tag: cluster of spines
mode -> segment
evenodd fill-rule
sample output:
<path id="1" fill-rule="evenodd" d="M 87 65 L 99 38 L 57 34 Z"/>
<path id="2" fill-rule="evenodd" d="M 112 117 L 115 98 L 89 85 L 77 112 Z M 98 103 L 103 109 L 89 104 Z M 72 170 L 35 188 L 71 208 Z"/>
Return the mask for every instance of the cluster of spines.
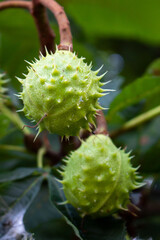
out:
<path id="1" fill-rule="evenodd" d="M 77 153 L 77 157 L 79 158 L 84 157 L 86 161 L 86 164 L 82 165 L 81 168 L 83 173 L 79 174 L 80 173 L 76 173 L 73 178 L 75 178 L 77 182 L 81 182 L 83 185 L 83 187 L 76 188 L 78 187 L 74 185 L 72 185 L 71 190 L 71 192 L 75 194 L 76 198 L 79 198 L 79 202 L 81 202 L 81 205 L 77 206 L 75 206 L 82 216 L 92 213 L 98 210 L 97 207 L 98 202 L 99 204 L 99 199 L 101 196 L 103 200 L 107 194 L 108 195 L 110 191 L 108 187 L 108 183 L 106 184 L 106 188 L 104 185 L 106 181 L 106 176 L 105 178 L 104 172 L 110 173 L 109 174 L 109 180 L 110 184 L 114 184 L 116 180 L 116 173 L 111 167 L 109 163 L 105 161 L 103 163 L 102 160 L 96 168 L 96 171 L 99 172 L 101 171 L 101 173 L 93 176 L 89 174 L 93 171 L 91 162 L 92 158 L 89 156 L 82 153 Z M 62 183 L 65 188 L 70 188 L 69 184 L 65 177 L 66 171 L 65 173 L 66 166 L 64 165 L 57 171 L 62 175 L 63 179 L 64 180 L 57 180 Z M 69 161 L 70 157 L 69 157 L 62 161 L 67 165 L 68 161 Z M 100 210 L 101 215 L 104 211 L 102 206 L 102 210 L 101 208 Z M 93 212 L 90 212 L 90 208 L 94 208 Z M 70 203 L 68 200 L 64 202 L 64 204 L 69 203 Z M 116 153 L 117 152 L 113 153 L 113 157 L 114 157 Z M 90 180 L 88 176 L 92 176 Z M 89 200 L 88 198 L 89 195 Z"/>
<path id="2" fill-rule="evenodd" d="M 46 58 L 41 53 L 40 60 L 35 59 L 35 62 L 31 63 L 27 62 L 30 66 L 27 71 L 33 71 L 35 77 L 37 74 L 37 79 L 41 85 L 44 85 L 45 90 L 49 92 L 47 93 L 54 91 L 56 87 L 56 78 L 64 87 L 67 94 L 68 92 L 68 96 L 72 94 L 75 95 L 75 88 L 71 86 L 70 85 L 70 81 L 73 80 L 77 80 L 79 79 L 78 72 L 82 72 L 82 66 L 81 68 L 82 61 L 88 68 L 88 73 L 83 80 L 81 80 L 80 84 L 85 84 L 89 77 L 94 79 L 93 83 L 92 84 L 97 81 L 97 90 L 96 88 L 94 92 L 93 90 L 93 96 L 91 93 L 89 96 L 90 103 L 89 107 L 88 112 L 84 110 L 81 106 L 80 102 L 84 97 L 85 101 L 89 101 L 88 100 L 83 91 L 83 89 L 79 89 L 77 86 L 76 93 L 78 98 L 79 96 L 80 101 L 76 103 L 75 110 L 77 107 L 77 111 L 82 110 L 81 114 L 82 114 L 85 120 L 86 124 L 84 123 L 82 128 L 86 128 L 90 131 L 90 124 L 87 123 L 95 124 L 94 123 L 94 118 L 97 111 L 97 110 L 104 109 L 104 108 L 100 106 L 97 99 L 109 93 L 104 93 L 105 91 L 109 92 L 114 90 L 105 89 L 105 90 L 100 87 L 106 84 L 110 82 L 109 81 L 105 83 L 101 83 L 100 80 L 106 73 L 102 74 L 101 76 L 97 76 L 98 72 L 100 71 L 102 67 L 100 68 L 96 71 L 91 71 L 92 64 L 88 65 L 83 62 L 84 58 L 79 58 L 79 63 L 76 67 L 77 72 L 73 72 L 73 66 L 69 63 L 65 64 L 65 69 L 71 74 L 71 78 L 69 79 L 65 79 L 64 75 L 57 69 L 55 65 L 52 66 L 53 70 L 49 80 L 41 77 L 38 74 L 34 68 L 34 64 L 39 64 L 39 61 Z M 52 103 L 53 98 L 49 94 L 44 100 L 44 102 L 48 111 L 51 111 L 52 107 L 50 109 L 49 107 Z M 24 108 L 18 111 L 24 111 L 24 112 L 27 117 L 36 121 L 35 119 L 26 107 L 24 105 Z M 54 98 L 54 104 L 58 105 L 63 103 L 63 96 L 58 96 L 55 100 Z M 19 98 L 23 100 L 24 96 L 24 92 L 21 92 L 18 96 Z M 24 79 L 17 78 L 19 82 L 23 85 L 24 85 Z M 54 54 L 53 53 L 49 54 L 46 50 L 46 56 L 52 56 L 53 58 Z M 28 86 L 31 90 L 33 87 L 33 83 L 28 84 L 27 88 Z M 49 67 L 45 64 L 42 68 L 46 69 Z M 77 58 L 75 53 L 73 53 L 73 59 Z M 67 124 L 68 129 L 70 126 L 70 124 Z M 72 115 L 69 120 L 72 121 Z M 27 79 L 27 75 L 23 74 L 24 75 Z M 78 131 L 77 135 L 79 133 L 79 129 Z"/>
<path id="3" fill-rule="evenodd" d="M 64 77 L 56 67 L 57 66 L 53 65 L 52 75 L 50 78 L 50 83 L 51 85 L 48 84 L 46 87 L 47 90 L 47 87 L 50 91 L 51 87 L 53 90 L 53 84 L 57 81 L 52 77 L 56 76 L 54 77 L 58 76 L 61 81 L 61 83 L 65 85 L 69 85 L 70 81 L 69 79 L 65 79 Z M 31 67 L 27 67 L 28 73 L 32 68 L 36 77 L 37 76 L 38 80 L 39 78 L 39 83 L 43 85 L 47 82 L 48 83 L 45 79 L 40 77 L 36 71 L 34 69 L 34 65 L 36 62 L 37 64 L 39 60 L 37 58 L 34 63 L 33 61 L 32 63 L 25 60 L 30 66 Z M 71 77 L 72 80 L 78 80 L 79 77 L 77 73 L 74 73 Z M 107 72 L 106 70 L 106 72 L 96 78 L 95 81 L 99 82 Z M 68 64 L 64 67 L 70 71 L 72 71 L 73 70 L 71 65 L 69 64 Z M 109 89 L 103 89 L 99 88 L 98 90 L 101 92 L 108 91 L 113 91 L 115 90 Z M 19 82 L 23 85 L 25 79 L 24 79 L 17 77 L 16 77 Z M 98 70 L 94 71 L 95 75 L 99 73 L 103 66 L 101 66 Z M 90 73 L 88 73 L 88 77 L 87 75 L 83 81 L 82 79 L 82 83 L 86 83 L 87 78 L 88 78 Z M 99 83 L 99 86 L 102 86 L 107 84 L 111 81 L 108 81 L 104 83 Z M 74 94 L 74 90 L 70 88 L 69 87 L 68 92 L 73 92 Z M 80 70 L 80 66 L 79 65 L 75 68 L 78 70 Z M 44 65 L 43 68 L 46 69 L 49 67 L 46 65 Z M 26 78 L 27 76 L 28 75 L 23 73 L 22 75 Z M 82 62 L 84 58 L 80 58 L 80 62 Z M 34 87 L 32 86 L 34 85 L 29 85 L 30 88 Z M 87 66 L 89 67 L 91 71 L 91 65 Z M 51 55 L 48 53 L 47 51 L 47 55 Z M 52 56 L 55 54 L 51 53 Z M 81 94 L 81 91 L 78 93 Z M 44 56 L 41 58 L 45 58 Z M 106 94 L 101 95 L 102 96 Z"/>

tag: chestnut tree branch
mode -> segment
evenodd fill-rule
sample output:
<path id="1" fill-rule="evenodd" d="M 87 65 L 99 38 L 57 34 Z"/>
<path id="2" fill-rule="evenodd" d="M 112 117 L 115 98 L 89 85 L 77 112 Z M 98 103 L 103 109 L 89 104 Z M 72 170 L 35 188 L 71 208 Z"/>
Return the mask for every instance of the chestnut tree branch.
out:
<path id="1" fill-rule="evenodd" d="M 95 131 L 95 134 L 102 134 L 106 135 L 110 134 L 108 133 L 106 120 L 104 114 L 102 110 L 98 110 L 100 111 L 97 111 L 97 118 L 96 116 L 97 127 Z"/>
<path id="2" fill-rule="evenodd" d="M 30 12 L 32 8 L 32 2 L 24 1 L 6 1 L 4 2 L 0 2 L 0 10 L 3 10 L 9 8 L 21 8 L 28 9 Z"/>
<path id="3" fill-rule="evenodd" d="M 60 38 L 60 45 L 58 47 L 59 49 L 68 50 L 72 50 L 73 46 L 72 40 L 72 36 L 71 32 L 70 25 L 69 21 L 64 11 L 63 7 L 59 5 L 56 1 L 52 0 L 38 0 L 36 1 L 40 3 L 44 6 L 50 10 L 54 15 L 57 21 L 59 26 Z"/>
<path id="4" fill-rule="evenodd" d="M 50 51 L 54 52 L 54 41 L 55 35 L 49 24 L 49 23 L 45 7 L 44 7 L 40 4 L 38 0 L 32 0 L 32 2 L 27 1 L 23 1 L 19 0 L 20 1 L 9 0 L 11 1 L 1 2 L 0 3 L 0 10 L 3 10 L 9 8 L 23 8 L 28 9 L 32 16 L 33 16 L 38 32 L 41 47 L 41 51 L 44 56 L 46 54 L 45 47 Z"/>
<path id="5" fill-rule="evenodd" d="M 39 37 L 41 47 L 41 51 L 44 56 L 46 53 L 45 48 L 45 46 L 50 53 L 50 51 L 54 52 L 54 43 L 55 35 L 51 27 L 50 26 L 46 11 L 45 7 L 41 4 L 40 5 L 39 0 L 32 0 L 33 5 L 31 13 L 34 19 L 37 29 Z"/>

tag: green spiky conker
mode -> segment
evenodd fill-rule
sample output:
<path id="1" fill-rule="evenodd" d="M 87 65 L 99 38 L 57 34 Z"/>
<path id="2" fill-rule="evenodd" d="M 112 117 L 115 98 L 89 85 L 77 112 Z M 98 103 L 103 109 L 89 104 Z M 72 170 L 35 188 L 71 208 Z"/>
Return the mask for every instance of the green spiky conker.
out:
<path id="1" fill-rule="evenodd" d="M 63 185 L 65 195 L 68 202 L 78 209 L 82 216 L 89 214 L 97 216 L 104 216 L 115 212 L 120 209 L 126 209 L 127 205 L 129 202 L 129 192 L 134 189 L 138 188 L 143 185 L 136 180 L 142 177 L 137 176 L 136 169 L 131 166 L 129 154 L 124 152 L 124 150 L 117 149 L 109 137 L 100 134 L 98 135 L 93 135 L 88 138 L 86 142 L 83 142 L 79 149 L 71 153 L 70 157 L 66 160 L 67 164 L 62 173 L 63 177 L 62 183 Z"/>
<path id="2" fill-rule="evenodd" d="M 94 123 L 94 116 L 97 110 L 101 108 L 98 102 L 98 98 L 105 95 L 101 92 L 105 91 L 99 87 L 105 84 L 100 83 L 101 76 L 97 76 L 98 71 L 91 71 L 91 66 L 86 64 L 83 60 L 85 58 L 78 58 L 73 52 L 61 50 L 57 50 L 54 54 L 47 53 L 46 57 L 40 55 L 40 60 L 36 60 L 36 62 L 30 65 L 29 71 L 27 75 L 25 75 L 25 79 L 17 79 L 23 84 L 23 90 L 19 97 L 24 101 L 24 106 L 23 110 L 28 118 L 35 120 L 37 123 L 46 113 L 46 116 L 39 125 L 39 132 L 45 129 L 52 133 L 56 133 L 62 136 L 77 136 L 81 128 L 89 129 L 89 123 Z"/>

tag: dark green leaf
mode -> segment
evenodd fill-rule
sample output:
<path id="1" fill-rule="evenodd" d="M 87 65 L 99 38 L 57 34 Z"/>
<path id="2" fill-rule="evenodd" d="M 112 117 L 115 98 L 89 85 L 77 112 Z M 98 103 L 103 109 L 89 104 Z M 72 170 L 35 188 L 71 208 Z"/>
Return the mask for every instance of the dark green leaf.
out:
<path id="1" fill-rule="evenodd" d="M 0 238 L 5 240 L 6 239 L 16 239 L 21 236 L 27 236 L 28 234 L 25 230 L 23 223 L 23 217 L 27 209 L 39 191 L 43 178 L 44 177 L 31 177 L 21 181 L 16 181 L 12 183 L 8 184 L 1 184 L 0 187 L 0 207 L 1 205 L 0 212 Z"/>
<path id="2" fill-rule="evenodd" d="M 117 220 L 111 217 L 109 217 L 98 219 L 93 219 L 90 217 L 80 218 L 80 217 L 74 208 L 69 204 L 60 204 L 65 201 L 64 194 L 60 188 L 61 187 L 62 187 L 53 176 L 49 176 L 48 178 L 50 194 L 51 200 L 52 202 L 65 218 L 68 224 L 71 225 L 77 236 L 82 240 L 124 240 L 125 238 L 125 229 L 124 224 L 121 220 Z"/>
<path id="3" fill-rule="evenodd" d="M 126 233 L 125 229 L 124 224 L 121 220 L 116 220 L 112 217 L 107 217 L 109 218 L 104 218 L 96 219 L 86 218 L 84 222 L 84 226 L 83 226 L 85 234 L 85 239 L 90 240 L 124 240 L 125 238 Z"/>
<path id="4" fill-rule="evenodd" d="M 137 163 L 141 164 L 141 171 L 145 173 L 151 174 L 155 173 L 159 174 L 160 170 L 160 163 L 159 159 L 160 155 L 160 141 L 159 141 L 151 148 L 142 156 L 138 156 L 139 162 Z"/>
<path id="5" fill-rule="evenodd" d="M 42 185 L 41 189 L 27 211 L 24 217 L 24 223 L 26 228 L 32 231 L 33 229 L 38 228 L 39 225 L 42 225 L 56 219 L 62 218 L 61 215 L 49 200 L 48 187 L 45 181 Z"/>
<path id="6" fill-rule="evenodd" d="M 160 60 L 159 58 L 155 60 L 150 64 L 145 73 L 145 76 L 158 76 L 156 77 L 160 76 Z M 160 102 L 159 98 L 160 100 L 160 96 L 159 91 L 156 95 L 155 93 L 153 98 L 153 96 L 149 97 L 149 98 L 146 103 L 145 106 L 144 112 L 145 111 L 146 111 L 157 106 L 157 104 L 158 106 Z"/>
<path id="7" fill-rule="evenodd" d="M 14 87 L 19 87 L 20 90 L 20 84 L 15 77 L 16 76 L 22 77 L 21 72 L 27 72 L 25 60 L 29 60 L 29 61 L 35 57 L 37 57 L 39 49 L 38 50 L 39 45 L 36 28 L 33 19 L 29 13 L 29 12 L 22 9 L 8 9 L 10 10 L 1 11 L 0 16 L 0 36 L 1 40 L 0 47 L 0 64 L 2 67 L 8 74 L 12 78 L 13 78 L 11 82 Z"/>
<path id="8" fill-rule="evenodd" d="M 33 168 L 19 168 L 17 169 L 16 169 L 10 172 L 5 172 L 7 173 L 0 174 L 0 183 L 10 181 L 18 180 L 26 177 L 37 171 L 39 169 Z"/>
<path id="9" fill-rule="evenodd" d="M 160 226 L 159 204 L 160 188 L 160 179 L 158 174 L 157 173 L 157 177 L 153 178 L 153 176 L 148 177 L 148 179 L 146 179 L 146 185 L 143 189 L 139 194 L 134 193 L 134 195 L 136 194 L 139 199 L 140 200 L 138 200 L 141 211 L 140 217 L 135 219 L 133 222 L 130 222 L 130 229 L 135 229 L 136 233 L 139 237 L 139 239 L 143 239 L 147 240 L 151 239 L 155 240 L 159 240 L 160 238 L 160 230 L 159 232 Z M 135 199 L 135 198 L 136 197 L 132 198 Z"/>
<path id="10" fill-rule="evenodd" d="M 73 231 L 71 227 L 67 225 L 64 219 L 60 218 L 61 219 L 55 219 L 51 221 L 45 222 L 33 229 L 35 239 L 38 240 L 70 240 L 74 239 L 73 236 L 74 235 Z"/>
<path id="11" fill-rule="evenodd" d="M 155 60 L 150 64 L 145 73 L 145 76 L 160 76 L 160 59 L 159 58 Z"/>
<path id="12" fill-rule="evenodd" d="M 14 148 L 15 147 L 13 146 L 22 148 L 21 147 L 25 149 L 24 142 L 24 136 L 22 132 L 17 130 L 15 131 L 12 130 L 9 134 L 2 139 L 0 141 L 1 146 L 0 153 L 0 173 L 4 173 L 10 171 L 11 171 L 16 168 L 22 168 L 20 167 L 31 168 L 35 168 L 36 162 L 36 157 L 35 153 L 27 152 L 23 152 L 17 151 L 11 150 L 13 151 L 5 150 L 3 149 L 3 145 L 10 145 Z"/>
<path id="13" fill-rule="evenodd" d="M 132 83 L 125 87 L 121 92 L 113 101 L 110 106 L 110 109 L 107 116 L 108 121 L 110 121 L 115 117 L 117 113 L 125 108 L 142 100 L 152 96 L 154 97 L 155 94 L 160 94 L 160 77 L 156 77 L 150 76 L 152 77 L 143 77 L 136 80 Z"/>
<path id="14" fill-rule="evenodd" d="M 9 129 L 10 121 L 6 116 L 1 113 L 0 114 L 0 138 L 1 138 L 6 135 L 8 134 Z"/>
<path id="15" fill-rule="evenodd" d="M 69 239 L 68 240 L 72 239 L 73 233 L 73 231 L 71 227 L 67 225 L 65 221 L 62 217 L 60 213 L 58 211 L 49 200 L 49 197 L 48 190 L 46 182 L 45 181 L 41 188 L 41 191 L 39 192 L 27 211 L 24 217 L 24 224 L 26 228 L 30 232 L 34 232 L 34 236 L 36 240 L 65 240 Z"/>
<path id="16" fill-rule="evenodd" d="M 137 230 L 137 234 L 138 234 L 140 240 L 142 239 L 147 240 L 151 239 L 155 240 L 159 240 L 160 238 L 160 230 L 159 232 L 160 226 L 160 218 L 158 215 L 157 217 L 155 216 L 153 217 L 149 216 L 141 219 L 137 219 L 134 224 Z"/>
<path id="17" fill-rule="evenodd" d="M 62 4 L 64 5 L 67 12 L 84 31 L 86 35 L 92 37 L 93 40 L 98 37 L 105 36 L 109 38 L 117 37 L 122 38 L 136 39 L 140 41 L 159 44 L 160 40 L 160 36 L 159 27 L 160 17 L 158 9 L 160 8 L 160 4 L 159 0 L 154 0 L 153 2 L 142 0 L 141 1 L 137 0 L 132 1 L 124 0 L 113 0 L 115 1 L 107 0 L 98 0 L 100 1 L 84 0 L 80 1 L 74 0 L 67 1 L 61 0 Z"/>
<path id="18" fill-rule="evenodd" d="M 48 176 L 49 190 L 50 194 L 50 198 L 52 202 L 60 212 L 65 218 L 68 224 L 70 224 L 73 228 L 77 236 L 82 240 L 84 239 L 82 238 L 81 237 L 78 229 L 78 225 L 79 227 L 81 223 L 81 219 L 78 214 L 71 205 L 67 204 L 62 204 L 65 200 L 65 198 L 63 192 L 60 188 L 63 186 L 58 183 L 58 181 L 52 176 Z"/>

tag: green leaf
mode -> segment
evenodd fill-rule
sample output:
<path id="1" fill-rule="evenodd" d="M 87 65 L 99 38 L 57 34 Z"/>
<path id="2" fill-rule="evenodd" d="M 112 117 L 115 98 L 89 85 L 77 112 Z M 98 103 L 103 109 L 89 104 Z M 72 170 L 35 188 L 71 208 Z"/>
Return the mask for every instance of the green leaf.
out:
<path id="1" fill-rule="evenodd" d="M 59 184 L 57 180 L 53 176 L 49 175 L 48 178 L 49 189 L 51 202 L 53 203 L 53 204 L 60 212 L 65 218 L 68 224 L 71 225 L 75 232 L 78 237 L 82 240 L 84 239 L 82 238 L 81 237 L 79 231 L 77 227 L 80 226 L 81 222 L 81 219 L 76 211 L 70 205 L 66 204 L 62 204 L 65 200 L 64 194 L 60 188 L 63 186 Z"/>
<path id="2" fill-rule="evenodd" d="M 124 224 L 121 220 L 117 220 L 112 217 L 102 218 L 97 219 L 93 219 L 88 217 L 88 218 L 85 219 L 83 228 L 86 230 L 85 237 L 86 240 L 124 240 L 125 238 L 126 233 L 125 229 Z"/>
<path id="3" fill-rule="evenodd" d="M 23 168 L 21 167 L 30 168 L 35 168 L 36 159 L 36 155 L 35 153 L 27 152 L 28 151 L 24 152 L 18 151 L 17 148 L 25 148 L 24 143 L 24 136 L 22 132 L 15 130 L 17 131 L 13 131 L 0 141 L 0 173 L 4 173 L 10 171 L 11 171 L 16 168 Z M 8 145 L 12 147 L 12 150 L 11 151 L 7 150 Z M 2 148 L 5 146 L 7 148 Z"/>
<path id="4" fill-rule="evenodd" d="M 120 0 L 101 0 L 97 1 L 89 0 L 80 0 L 82 1 L 73 0 L 67 1 L 61 0 L 62 4 L 65 8 L 66 12 L 74 19 L 77 24 L 82 27 L 82 28 L 88 37 L 89 34 L 91 38 L 95 40 L 98 36 L 99 39 L 104 36 L 112 38 L 114 37 L 134 39 L 145 42 L 153 44 L 160 44 L 160 34 L 159 27 L 160 17 L 158 9 L 160 9 L 160 4 L 159 0 L 154 0 L 153 2 L 144 0 L 139 1 L 139 0 Z"/>
<path id="5" fill-rule="evenodd" d="M 107 120 L 110 121 L 115 117 L 117 113 L 127 107 L 139 102 L 141 100 L 148 98 L 152 96 L 154 97 L 155 94 L 160 94 L 160 77 L 149 76 L 147 77 L 143 77 L 136 80 L 132 83 L 125 87 L 121 92 L 113 101 L 110 106 L 110 109 L 107 116 Z"/>
<path id="6" fill-rule="evenodd" d="M 99 219 L 94 219 L 88 216 L 89 217 L 80 218 L 80 217 L 75 209 L 69 204 L 62 204 L 65 200 L 64 194 L 62 190 L 62 185 L 58 183 L 56 179 L 53 176 L 49 175 L 48 178 L 49 188 L 51 201 L 53 204 L 61 213 L 65 218 L 68 224 L 71 225 L 77 236 L 82 240 L 100 240 L 98 239 L 105 240 L 124 240 L 125 238 L 125 229 L 124 224 L 121 220 L 117 220 L 112 217 L 101 218 Z"/>
<path id="7" fill-rule="evenodd" d="M 160 76 L 160 58 L 159 58 L 155 60 L 148 66 L 148 67 L 144 75 L 147 76 Z"/>
<path id="8" fill-rule="evenodd" d="M 158 76 L 156 77 L 160 76 L 160 58 L 159 58 L 155 60 L 150 64 L 145 73 L 145 76 Z M 146 111 L 157 106 L 157 104 L 158 106 L 160 102 L 159 98 L 160 100 L 160 96 L 159 91 L 158 93 L 154 95 L 154 97 L 151 96 L 147 101 L 146 105 L 145 103 L 145 107 L 144 111 Z"/>
<path id="9" fill-rule="evenodd" d="M 160 170 L 160 163 L 159 159 L 160 147 L 160 139 L 154 146 L 147 151 L 144 155 L 140 156 L 138 156 L 139 160 L 138 164 L 142 165 L 141 166 L 141 172 L 148 173 L 146 174 L 151 174 L 155 173 L 159 174 Z M 147 139 L 147 136 L 146 137 Z"/>
<path id="10" fill-rule="evenodd" d="M 34 231 L 34 236 L 36 240 L 72 240 L 74 239 L 73 234 L 74 234 L 72 228 L 68 225 L 66 223 L 64 219 L 60 218 L 61 219 L 55 219 L 51 221 L 45 222 L 44 222 L 32 230 L 33 233 Z M 78 240 L 77 238 L 76 240 Z"/>
<path id="11" fill-rule="evenodd" d="M 150 240 L 148 239 L 159 240 L 160 238 L 160 230 L 159 232 L 160 226 L 160 217 L 158 216 L 147 216 L 145 217 L 140 219 L 136 219 L 134 225 L 137 229 L 138 230 L 137 233 L 139 237 L 139 239 L 137 240 Z M 154 204 L 153 201 L 152 204 Z M 158 205 L 158 203 L 155 204 Z"/>
<path id="12" fill-rule="evenodd" d="M 49 198 L 48 187 L 46 183 L 44 182 L 41 187 L 41 189 L 37 195 L 34 200 L 31 204 L 26 213 L 24 219 L 24 223 L 26 228 L 32 231 L 32 229 L 39 228 L 39 225 L 42 225 L 49 222 L 50 221 L 62 218 L 61 215 L 53 205 L 50 201 Z"/>
<path id="13" fill-rule="evenodd" d="M 33 168 L 20 168 L 16 169 L 12 171 L 0 174 L 0 183 L 4 182 L 17 180 L 22 179 L 29 176 L 38 170 L 39 169 Z"/>
<path id="14" fill-rule="evenodd" d="M 13 86 L 20 89 L 20 85 L 15 76 L 22 77 L 21 72 L 27 72 L 25 60 L 29 61 L 34 59 L 39 53 L 39 43 L 37 31 L 32 17 L 29 12 L 22 9 L 7 9 L 9 10 L 1 11 L 0 16 L 0 40 L 1 38 L 0 45 L 0 65 L 8 74 L 12 78 L 13 78 L 11 82 Z"/>
<path id="15" fill-rule="evenodd" d="M 28 234 L 25 229 L 24 227 L 23 220 L 24 215 L 29 206 L 39 191 L 43 178 L 42 176 L 38 177 L 32 177 L 25 179 L 22 181 L 16 181 L 12 183 L 8 183 L 0 184 L 0 207 L 1 205 L 0 212 L 0 238 L 3 239 L 16 239 L 21 236 L 21 237 L 25 236 L 24 237 L 28 236 Z"/>
<path id="16" fill-rule="evenodd" d="M 160 147 L 160 131 L 157 131 L 158 128 L 159 130 L 160 116 L 153 119 L 154 120 L 148 122 L 144 125 L 142 125 L 135 130 L 135 129 L 125 133 L 116 138 L 116 145 L 125 148 L 127 147 L 126 151 L 132 151 L 132 156 L 134 156 L 133 160 L 132 158 L 132 163 L 134 167 L 141 166 L 140 169 L 140 173 L 144 174 L 146 177 L 148 173 L 148 175 L 151 176 L 154 174 L 158 174 L 160 171 L 160 163 L 159 159 Z"/>
<path id="17" fill-rule="evenodd" d="M 4 114 L 0 113 L 0 138 L 1 138 L 8 134 L 9 129 L 10 121 Z"/>
<path id="18" fill-rule="evenodd" d="M 24 217 L 24 223 L 25 227 L 30 231 L 28 232 L 33 232 L 36 240 L 63 240 L 72 239 L 73 234 L 73 230 L 72 229 L 69 225 L 67 225 L 64 219 L 58 211 L 53 205 L 49 199 L 48 189 L 46 184 L 45 181 L 41 188 L 41 191 L 39 192 L 27 211 Z"/>

